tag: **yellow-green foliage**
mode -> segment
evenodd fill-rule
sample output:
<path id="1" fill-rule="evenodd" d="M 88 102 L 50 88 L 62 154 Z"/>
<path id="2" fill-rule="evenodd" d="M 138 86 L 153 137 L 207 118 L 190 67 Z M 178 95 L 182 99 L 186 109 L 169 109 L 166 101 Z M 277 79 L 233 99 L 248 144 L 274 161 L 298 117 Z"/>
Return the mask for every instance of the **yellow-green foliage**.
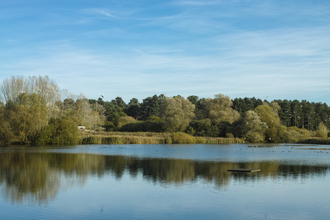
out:
<path id="1" fill-rule="evenodd" d="M 64 118 L 51 119 L 48 125 L 40 132 L 39 133 L 37 137 L 33 142 L 33 144 L 39 145 L 54 144 L 75 144 L 79 143 L 80 137 L 80 132 L 79 132 L 76 124 L 75 123 L 72 119 L 67 117 L 62 117 Z"/>
<path id="2" fill-rule="evenodd" d="M 300 129 L 295 126 L 291 127 L 289 127 L 284 130 L 284 134 L 282 135 L 283 139 L 283 142 L 287 143 L 291 143 L 298 142 L 302 141 L 311 137 L 311 132 L 306 129 Z M 283 127 L 285 128 L 284 125 Z"/>
<path id="3" fill-rule="evenodd" d="M 206 142 L 204 143 L 209 144 L 224 144 L 241 143 L 245 143 L 243 139 L 237 138 L 220 138 L 206 137 L 205 140 Z"/>
<path id="4" fill-rule="evenodd" d="M 212 120 L 223 121 L 227 121 L 231 123 L 240 118 L 240 114 L 236 111 L 231 108 L 233 104 L 230 98 L 231 97 L 226 96 L 222 94 L 218 94 L 216 95 L 215 95 L 214 99 L 209 98 L 205 100 L 205 110 L 204 114 L 197 116 L 201 119 L 208 118 Z"/>
<path id="5" fill-rule="evenodd" d="M 171 135 L 172 141 L 172 143 L 177 144 L 195 144 L 196 142 L 196 138 L 192 136 L 191 136 L 188 134 L 180 132 L 176 133 L 174 133 Z"/>
<path id="6" fill-rule="evenodd" d="M 278 110 L 279 106 L 275 104 L 273 104 L 273 108 L 269 106 L 269 105 L 265 103 L 264 105 L 261 105 L 256 108 L 255 111 L 259 116 L 261 120 L 261 121 L 266 123 L 268 127 L 265 131 L 265 140 L 271 142 L 279 143 L 284 141 L 280 139 L 283 137 L 279 134 L 283 133 L 283 129 L 280 124 L 280 119 L 278 115 Z"/>
<path id="7" fill-rule="evenodd" d="M 170 137 L 168 137 L 165 139 L 165 143 L 168 144 L 172 144 L 172 138 Z"/>
<path id="8" fill-rule="evenodd" d="M 205 144 L 206 142 L 206 140 L 204 138 L 200 137 L 196 137 L 196 144 Z"/>
<path id="9" fill-rule="evenodd" d="M 82 144 L 206 144 L 204 143 L 216 144 L 244 143 L 243 139 L 235 138 L 214 138 L 194 137 L 189 135 L 185 133 L 172 133 L 174 134 L 166 133 L 139 132 L 95 132 L 91 133 L 85 132 L 83 137 L 81 141 Z"/>
<path id="10" fill-rule="evenodd" d="M 265 135 L 265 132 L 268 128 L 266 122 L 262 122 L 261 119 L 257 113 L 251 110 L 250 110 L 245 113 L 245 114 L 243 118 L 243 122 L 241 127 L 242 129 L 243 138 L 245 138 L 248 142 L 255 143 L 263 142 L 265 138 L 264 133 Z"/>
<path id="11" fill-rule="evenodd" d="M 149 117 L 148 120 L 148 121 L 153 122 L 162 122 L 161 118 L 153 115 Z"/>
<path id="12" fill-rule="evenodd" d="M 81 143 L 82 144 L 164 144 L 165 142 L 166 141 L 162 138 L 144 137 L 124 136 L 104 137 L 97 136 L 95 137 L 86 137 L 82 138 Z"/>
<path id="13" fill-rule="evenodd" d="M 138 121 L 134 118 L 130 116 L 122 116 L 124 117 L 120 117 L 118 124 L 118 127 L 121 127 L 126 124 L 136 122 Z"/>
<path id="14" fill-rule="evenodd" d="M 328 130 L 326 126 L 321 122 L 318 126 L 316 132 L 316 137 L 323 138 L 327 138 L 328 136 Z"/>
<path id="15" fill-rule="evenodd" d="M 172 132 L 177 131 L 181 131 L 181 132 L 185 130 L 189 124 L 189 123 L 195 116 L 194 112 L 195 108 L 195 105 L 190 102 L 189 100 L 179 96 L 171 98 L 167 97 L 166 97 L 163 104 L 164 106 L 164 111 L 162 115 L 162 119 L 164 120 L 165 124 L 166 131 Z"/>

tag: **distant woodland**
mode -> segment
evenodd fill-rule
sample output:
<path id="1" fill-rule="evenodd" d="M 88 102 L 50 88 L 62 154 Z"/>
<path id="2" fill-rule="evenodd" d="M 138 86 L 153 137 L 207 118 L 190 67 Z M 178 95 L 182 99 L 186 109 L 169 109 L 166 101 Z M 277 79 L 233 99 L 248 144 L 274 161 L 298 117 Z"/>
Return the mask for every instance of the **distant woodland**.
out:
<path id="1" fill-rule="evenodd" d="M 252 143 L 263 142 L 288 143 L 301 141 L 312 137 L 327 138 L 330 124 L 330 107 L 325 103 L 317 103 L 304 100 L 276 100 L 270 101 L 253 98 L 236 98 L 232 100 L 227 95 L 217 94 L 212 98 L 203 98 L 193 95 L 186 98 L 179 95 L 172 97 L 167 97 L 163 94 L 147 97 L 140 102 L 137 98 L 133 98 L 126 104 L 120 96 L 110 101 L 106 101 L 101 97 L 97 99 L 88 99 L 83 95 L 74 95 L 65 90 L 61 90 L 55 82 L 46 76 L 30 77 L 14 76 L 0 83 L 0 144 L 22 143 L 35 145 L 79 143 L 80 135 L 77 126 L 85 126 L 87 130 L 99 131 L 140 132 L 168 132 L 172 133 L 179 132 L 186 133 L 192 136 L 205 137 L 216 137 L 239 138 Z"/>

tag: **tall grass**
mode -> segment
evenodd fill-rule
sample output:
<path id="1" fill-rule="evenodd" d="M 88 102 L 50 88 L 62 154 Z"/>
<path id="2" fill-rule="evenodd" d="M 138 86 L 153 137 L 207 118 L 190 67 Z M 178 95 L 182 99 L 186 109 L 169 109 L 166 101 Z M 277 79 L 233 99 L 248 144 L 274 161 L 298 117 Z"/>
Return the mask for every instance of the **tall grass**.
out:
<path id="1" fill-rule="evenodd" d="M 205 137 L 206 143 L 207 144 L 224 144 L 241 143 L 245 143 L 244 140 L 243 140 L 239 138 L 217 138 L 209 137 Z"/>
<path id="2" fill-rule="evenodd" d="M 213 138 L 195 137 L 185 133 L 180 132 L 176 133 L 166 133 L 144 132 L 84 132 L 81 139 L 80 144 L 206 144 L 221 144 L 240 143 L 244 143 L 244 141 L 238 138 Z"/>
<path id="3" fill-rule="evenodd" d="M 299 141 L 298 143 L 307 144 L 322 144 L 326 145 L 330 144 L 330 138 L 318 138 L 314 137 L 316 138 L 311 138 Z"/>
<path id="4" fill-rule="evenodd" d="M 121 136 L 105 137 L 98 136 L 94 137 L 83 137 L 81 141 L 81 144 L 165 144 L 165 139 L 163 138 L 149 137 L 140 137 L 130 136 L 132 137 L 126 136 Z"/>

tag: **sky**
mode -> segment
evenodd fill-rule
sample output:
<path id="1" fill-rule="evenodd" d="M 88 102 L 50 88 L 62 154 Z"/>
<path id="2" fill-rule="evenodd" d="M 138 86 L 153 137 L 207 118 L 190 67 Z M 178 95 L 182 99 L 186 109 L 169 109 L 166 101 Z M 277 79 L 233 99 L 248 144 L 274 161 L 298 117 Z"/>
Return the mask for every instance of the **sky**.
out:
<path id="1" fill-rule="evenodd" d="M 330 0 L 133 0 L 0 0 L 0 81 L 13 76 L 50 76 L 60 87 L 76 94 L 83 93 L 87 98 L 94 99 L 104 96 L 104 100 L 109 101 L 119 96 L 127 103 L 133 98 L 137 98 L 140 102 L 147 97 L 162 94 L 169 96 L 180 95 L 186 97 L 193 95 L 208 98 L 220 93 L 233 98 L 254 97 L 271 101 L 275 99 L 302 100 L 330 103 L 330 34 Z"/>

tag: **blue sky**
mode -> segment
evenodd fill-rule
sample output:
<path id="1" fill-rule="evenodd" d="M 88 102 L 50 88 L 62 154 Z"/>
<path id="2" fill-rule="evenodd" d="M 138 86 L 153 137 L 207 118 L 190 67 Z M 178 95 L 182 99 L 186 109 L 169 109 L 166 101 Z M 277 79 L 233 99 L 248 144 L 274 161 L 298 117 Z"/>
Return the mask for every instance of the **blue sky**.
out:
<path id="1" fill-rule="evenodd" d="M 163 94 L 167 96 L 181 95 L 185 97 L 192 95 L 208 98 L 220 93 L 232 97 L 253 97 L 270 100 L 277 99 L 295 99 L 330 103 L 330 34 L 330 2 L 326 0 L 190 0 L 132 0 L 0 0 L 0 80 L 16 75 L 30 76 L 47 75 L 58 83 L 61 88 L 77 94 L 81 92 L 89 98 L 97 99 L 102 94 L 107 101 L 119 96 L 127 102 L 132 98 L 137 98 L 141 101 L 148 96 Z"/>

